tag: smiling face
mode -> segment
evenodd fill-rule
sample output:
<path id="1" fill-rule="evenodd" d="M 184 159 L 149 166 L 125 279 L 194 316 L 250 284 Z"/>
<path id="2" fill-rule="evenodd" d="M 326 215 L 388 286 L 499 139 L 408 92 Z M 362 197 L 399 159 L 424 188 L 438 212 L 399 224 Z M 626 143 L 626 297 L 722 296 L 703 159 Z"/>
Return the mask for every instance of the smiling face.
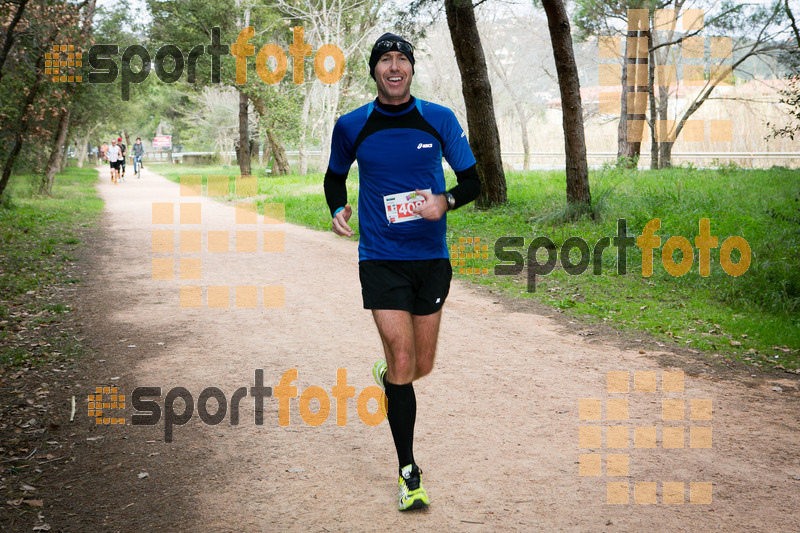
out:
<path id="1" fill-rule="evenodd" d="M 384 104 L 393 105 L 401 104 L 409 100 L 413 68 L 411 63 L 405 55 L 396 51 L 390 51 L 382 55 L 374 69 L 379 101 Z"/>

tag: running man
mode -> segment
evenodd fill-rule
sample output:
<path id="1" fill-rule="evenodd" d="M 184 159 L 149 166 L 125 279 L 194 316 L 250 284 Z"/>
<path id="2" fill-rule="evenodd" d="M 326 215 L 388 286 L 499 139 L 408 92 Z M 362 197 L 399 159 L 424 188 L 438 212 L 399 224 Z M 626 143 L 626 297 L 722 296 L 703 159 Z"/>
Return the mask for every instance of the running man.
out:
<path id="1" fill-rule="evenodd" d="M 121 152 L 120 148 L 117 144 L 117 141 L 112 139 L 111 144 L 108 148 L 107 155 L 109 162 L 111 170 L 111 180 L 115 185 L 118 183 L 119 177 L 120 162 L 119 160 Z"/>
<path id="2" fill-rule="evenodd" d="M 125 173 L 126 163 L 127 149 L 126 145 L 122 142 L 122 138 L 118 137 L 117 141 L 121 151 L 120 156 L 120 169 L 122 181 L 125 181 L 124 177 Z"/>
<path id="3" fill-rule="evenodd" d="M 357 159 L 359 172 L 359 270 L 364 308 L 371 310 L 383 345 L 385 359 L 375 362 L 372 374 L 388 398 L 388 418 L 399 462 L 399 510 L 427 508 L 429 501 L 412 451 L 417 402 L 412 382 L 430 373 L 433 368 L 442 308 L 449 291 L 452 272 L 446 240 L 446 212 L 471 202 L 479 195 L 481 184 L 466 136 L 452 111 L 442 106 L 416 99 L 410 93 L 415 61 L 411 43 L 396 35 L 387 32 L 374 43 L 369 60 L 370 73 L 377 85 L 377 99 L 339 118 L 333 132 L 330 159 L 324 182 L 325 195 L 332 217 L 332 231 L 341 236 L 354 236 L 348 223 L 353 211 L 348 203 L 345 182 L 352 163 Z M 442 155 L 456 173 L 458 185 L 449 191 L 445 190 Z"/>
<path id="4" fill-rule="evenodd" d="M 140 170 L 143 166 L 142 162 L 142 158 L 145 152 L 141 139 L 137 137 L 134 145 L 132 149 L 134 169 L 134 172 L 137 177 L 137 179 L 140 178 Z"/>

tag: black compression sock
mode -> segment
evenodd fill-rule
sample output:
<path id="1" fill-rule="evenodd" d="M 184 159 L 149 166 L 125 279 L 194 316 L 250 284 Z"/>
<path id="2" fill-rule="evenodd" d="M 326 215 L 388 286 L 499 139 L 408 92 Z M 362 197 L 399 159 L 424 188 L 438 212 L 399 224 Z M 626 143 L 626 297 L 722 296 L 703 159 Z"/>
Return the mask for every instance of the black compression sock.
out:
<path id="1" fill-rule="evenodd" d="M 416 414 L 416 399 L 412 382 L 401 386 L 388 382 L 384 376 L 385 391 L 388 401 L 388 411 L 387 415 L 396 449 L 400 468 L 410 464 L 414 464 L 413 451 L 413 439 Z"/>

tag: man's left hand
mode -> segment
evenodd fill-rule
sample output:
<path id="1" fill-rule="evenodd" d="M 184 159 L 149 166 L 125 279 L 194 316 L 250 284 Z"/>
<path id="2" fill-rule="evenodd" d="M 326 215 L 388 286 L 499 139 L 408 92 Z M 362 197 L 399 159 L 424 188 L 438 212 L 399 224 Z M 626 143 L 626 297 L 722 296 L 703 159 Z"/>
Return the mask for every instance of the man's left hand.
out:
<path id="1" fill-rule="evenodd" d="M 424 198 L 424 202 L 422 206 L 415 209 L 415 213 L 423 217 L 424 219 L 434 221 L 440 219 L 447 210 L 447 200 L 443 194 L 432 194 L 431 192 L 416 190 L 415 192 Z"/>

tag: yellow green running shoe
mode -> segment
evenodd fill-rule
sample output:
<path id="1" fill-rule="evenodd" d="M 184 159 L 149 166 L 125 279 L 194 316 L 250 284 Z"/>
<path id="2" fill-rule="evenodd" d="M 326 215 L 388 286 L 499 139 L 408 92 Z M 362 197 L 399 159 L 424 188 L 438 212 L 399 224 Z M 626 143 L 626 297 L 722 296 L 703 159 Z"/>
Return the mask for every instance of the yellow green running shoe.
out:
<path id="1" fill-rule="evenodd" d="M 427 494 L 421 483 L 421 471 L 416 465 L 410 464 L 404 467 L 400 470 L 399 483 L 399 501 L 398 510 L 405 511 L 419 509 L 423 509 L 429 506 L 429 499 Z"/>
<path id="2" fill-rule="evenodd" d="M 372 371 L 374 380 L 384 393 L 380 402 L 379 401 L 381 410 L 385 416 L 388 416 L 388 401 L 385 394 L 385 389 L 384 378 L 388 368 L 386 361 L 382 359 L 374 363 Z"/>

